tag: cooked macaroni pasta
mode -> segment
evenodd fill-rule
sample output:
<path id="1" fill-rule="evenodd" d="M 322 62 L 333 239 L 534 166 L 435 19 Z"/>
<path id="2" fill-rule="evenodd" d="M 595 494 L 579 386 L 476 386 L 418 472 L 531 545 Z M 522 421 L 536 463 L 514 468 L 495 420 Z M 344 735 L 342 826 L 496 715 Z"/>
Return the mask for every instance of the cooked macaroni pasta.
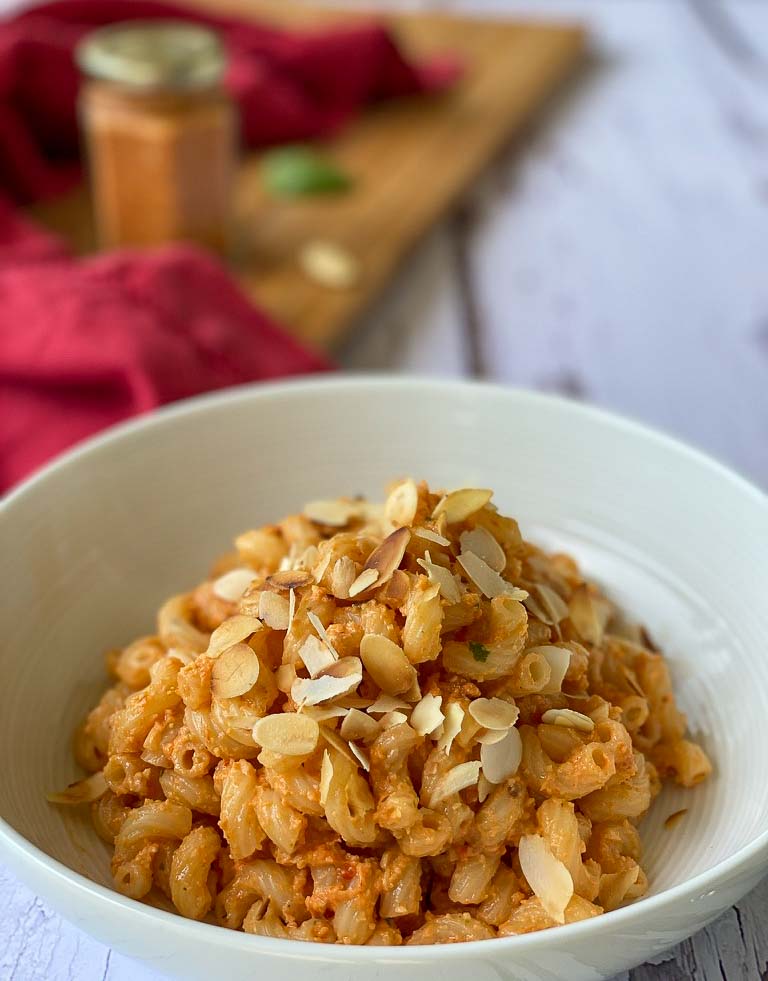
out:
<path id="1" fill-rule="evenodd" d="M 572 557 L 548 554 L 522 539 L 516 521 L 499 514 L 486 490 L 469 488 L 439 495 L 409 479 L 394 484 L 380 509 L 360 500 L 312 501 L 302 514 L 238 536 L 234 552 L 217 561 L 210 580 L 162 604 L 156 632 L 106 656 L 114 681 L 75 736 L 76 759 L 92 775 L 49 798 L 57 804 L 89 803 L 97 833 L 114 846 L 112 867 L 116 888 L 133 899 L 168 899 L 183 916 L 266 936 L 322 943 L 387 945 L 459 942 L 525 933 L 591 917 L 641 896 L 647 889 L 637 825 L 667 777 L 688 788 L 708 777 L 711 766 L 702 748 L 686 738 L 686 720 L 676 706 L 665 659 L 594 584 L 585 581 Z"/>

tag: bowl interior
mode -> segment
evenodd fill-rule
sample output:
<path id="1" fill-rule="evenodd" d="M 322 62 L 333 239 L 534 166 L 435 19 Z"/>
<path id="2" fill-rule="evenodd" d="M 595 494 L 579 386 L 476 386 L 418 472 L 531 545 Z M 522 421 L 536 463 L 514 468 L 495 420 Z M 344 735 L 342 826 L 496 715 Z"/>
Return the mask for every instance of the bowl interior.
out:
<path id="1" fill-rule="evenodd" d="M 71 457 L 11 498 L 0 513 L 2 648 L 0 652 L 0 742 L 7 747 L 0 797 L 0 816 L 43 851 L 94 880 L 109 885 L 108 850 L 92 832 L 87 816 L 47 805 L 44 794 L 79 775 L 70 757 L 70 732 L 105 685 L 102 651 L 150 630 L 161 599 L 195 584 L 236 533 L 299 508 L 307 499 L 361 492 L 378 498 L 391 478 L 409 473 L 439 486 L 492 486 L 500 509 L 519 518 L 526 537 L 573 553 L 627 610 L 645 623 L 669 658 L 678 695 L 694 733 L 715 760 L 715 778 L 693 791 L 666 789 L 642 827 L 652 895 L 684 881 L 734 854 L 766 828 L 768 796 L 760 747 L 768 744 L 768 715 L 761 704 L 768 679 L 768 506 L 758 493 L 707 460 L 641 428 L 556 400 L 524 393 L 465 385 L 363 380 L 250 389 L 190 404 L 122 431 Z M 689 811 L 673 829 L 664 830 L 664 818 L 684 806 Z"/>

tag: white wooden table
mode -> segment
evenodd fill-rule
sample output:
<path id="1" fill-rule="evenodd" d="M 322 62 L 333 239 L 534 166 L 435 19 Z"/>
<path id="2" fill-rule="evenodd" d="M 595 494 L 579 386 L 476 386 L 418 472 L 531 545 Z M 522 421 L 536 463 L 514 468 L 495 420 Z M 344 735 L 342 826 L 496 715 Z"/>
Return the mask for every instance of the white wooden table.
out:
<path id="1" fill-rule="evenodd" d="M 768 487 L 768 5 L 758 0 L 527 0 L 478 0 L 464 4 L 443 2 L 431 6 L 491 13 L 519 11 L 579 16 L 592 26 L 594 55 L 587 73 L 480 182 L 460 213 L 436 231 L 339 356 L 344 368 L 475 376 L 564 393 L 639 418 L 697 445 Z M 157 977 L 70 927 L 0 867 L 0 981 L 149 981 Z M 745 901 L 659 963 L 630 970 L 621 980 L 768 981 L 768 880 Z"/>

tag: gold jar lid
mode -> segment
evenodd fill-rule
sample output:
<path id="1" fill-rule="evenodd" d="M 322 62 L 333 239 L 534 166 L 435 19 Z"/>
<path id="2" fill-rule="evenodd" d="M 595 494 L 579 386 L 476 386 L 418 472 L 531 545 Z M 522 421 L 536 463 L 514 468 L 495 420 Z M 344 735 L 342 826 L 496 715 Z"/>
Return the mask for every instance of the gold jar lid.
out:
<path id="1" fill-rule="evenodd" d="M 217 34 L 208 28 L 182 21 L 142 21 L 138 20 L 115 24 L 90 32 L 79 44 L 76 51 L 76 60 L 80 68 L 91 77 L 145 90 L 160 89 L 185 90 L 207 87 L 221 80 L 226 61 L 225 54 Z"/>

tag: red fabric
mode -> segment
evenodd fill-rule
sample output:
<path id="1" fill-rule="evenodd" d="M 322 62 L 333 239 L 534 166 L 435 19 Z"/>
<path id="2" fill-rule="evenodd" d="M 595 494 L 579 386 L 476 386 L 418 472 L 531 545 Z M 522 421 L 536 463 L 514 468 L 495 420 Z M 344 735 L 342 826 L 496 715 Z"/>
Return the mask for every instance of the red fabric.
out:
<path id="1" fill-rule="evenodd" d="M 386 30 L 373 24 L 317 34 L 292 33 L 205 15 L 151 0 L 60 0 L 30 10 L 0 24 L 0 493 L 71 444 L 120 420 L 179 398 L 244 382 L 326 369 L 329 362 L 301 347 L 246 300 L 217 261 L 196 248 L 181 246 L 142 252 L 120 252 L 85 260 L 74 260 L 63 243 L 22 217 L 9 202 L 22 203 L 64 191 L 79 175 L 75 105 L 79 78 L 72 57 L 74 45 L 89 29 L 118 20 L 181 17 L 212 25 L 221 32 L 231 57 L 227 83 L 239 103 L 245 143 L 256 145 L 322 136 L 332 132 L 369 101 L 439 88 L 455 77 L 456 67 L 447 63 L 415 66 L 405 62 Z"/>
<path id="2" fill-rule="evenodd" d="M 380 99 L 442 88 L 457 76 L 457 65 L 448 59 L 415 66 L 404 59 L 386 28 L 373 23 L 316 32 L 288 32 L 259 24 L 208 15 L 155 0 L 58 0 L 32 8 L 0 24 L 0 186 L 21 203 L 61 192 L 77 178 L 78 139 L 75 108 L 79 77 L 73 58 L 73 48 L 87 31 L 118 20 L 180 18 L 209 25 L 219 30 L 229 54 L 228 87 L 240 106 L 244 143 L 253 146 L 325 136 L 337 129 L 364 105 Z"/>

